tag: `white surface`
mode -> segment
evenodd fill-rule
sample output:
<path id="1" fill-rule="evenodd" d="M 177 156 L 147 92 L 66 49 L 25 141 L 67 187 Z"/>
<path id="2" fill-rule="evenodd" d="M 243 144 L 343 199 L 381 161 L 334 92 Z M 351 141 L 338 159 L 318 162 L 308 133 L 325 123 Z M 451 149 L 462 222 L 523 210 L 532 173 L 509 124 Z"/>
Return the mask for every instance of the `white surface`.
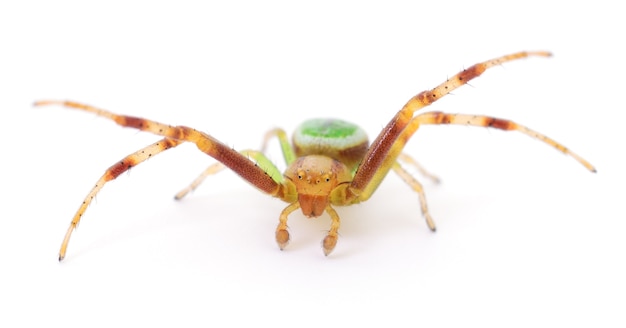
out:
<path id="1" fill-rule="evenodd" d="M 625 27 L 619 10 L 608 1 L 553 6 L 538 0 L 504 6 L 499 2 L 460 2 L 372 5 L 317 2 L 308 6 L 277 2 L 231 2 L 230 6 L 177 1 L 175 5 L 108 1 L 99 5 L 67 1 L 0 4 L 0 84 L 4 142 L 0 244 L 4 252 L 0 280 L 0 327 L 62 324 L 67 327 L 120 326 L 233 326 L 240 324 L 288 326 L 457 326 L 624 326 L 625 284 L 624 137 L 624 100 L 621 92 L 625 53 L 620 42 Z M 284 204 L 261 194 L 230 172 L 214 176 L 181 203 L 171 197 L 213 161 L 188 144 L 158 156 L 105 187 L 73 236 L 65 262 L 58 264 L 55 255 L 72 215 L 91 186 L 110 164 L 158 138 L 119 127 L 92 115 L 55 107 L 31 108 L 37 99 L 72 99 L 126 114 L 200 128 L 238 149 L 257 147 L 265 130 L 278 125 L 290 130 L 304 118 L 333 116 L 359 123 L 373 138 L 410 96 L 479 61 L 519 50 L 553 50 L 552 59 L 534 58 L 499 66 L 431 107 L 435 110 L 492 115 L 515 120 L 560 141 L 596 165 L 599 174 L 588 173 L 578 163 L 523 135 L 468 127 L 422 127 L 406 149 L 443 180 L 442 185 L 425 184 L 430 208 L 439 230 L 431 235 L 420 215 L 417 196 L 392 174 L 368 203 L 339 210 L 343 220 L 338 247 L 328 259 L 323 256 L 320 243 L 329 224 L 327 216 L 311 221 L 296 212 L 289 220 L 293 241 L 282 253 L 274 243 L 274 229 Z"/>

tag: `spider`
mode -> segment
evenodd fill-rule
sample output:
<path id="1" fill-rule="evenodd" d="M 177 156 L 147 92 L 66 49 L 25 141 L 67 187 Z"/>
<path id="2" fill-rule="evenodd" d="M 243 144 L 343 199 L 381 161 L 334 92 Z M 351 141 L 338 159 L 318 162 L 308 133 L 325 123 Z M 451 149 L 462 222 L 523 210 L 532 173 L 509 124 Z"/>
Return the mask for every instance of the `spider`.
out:
<path id="1" fill-rule="evenodd" d="M 384 128 L 371 145 L 364 131 L 352 123 L 334 119 L 315 119 L 306 121 L 295 130 L 291 145 L 284 130 L 276 128 L 266 134 L 260 151 L 252 150 L 236 151 L 208 134 L 186 126 L 173 126 L 142 118 L 117 114 L 91 106 L 70 101 L 46 100 L 35 102 L 35 106 L 58 105 L 90 112 L 109 119 L 122 126 L 149 132 L 164 138 L 125 157 L 108 168 L 84 199 L 72 220 L 63 240 L 59 254 L 59 262 L 65 257 L 70 238 L 90 203 L 103 186 L 124 172 L 157 154 L 186 142 L 194 143 L 198 149 L 217 160 L 186 188 L 176 194 L 175 198 L 180 199 L 193 190 L 208 176 L 227 167 L 264 193 L 283 200 L 288 204 L 281 213 L 275 233 L 276 242 L 282 251 L 290 240 L 287 223 L 289 214 L 299 209 L 308 218 L 320 217 L 325 211 L 331 218 L 330 228 L 322 243 L 324 255 L 330 255 L 337 243 L 340 218 L 333 206 L 347 206 L 368 200 L 391 169 L 397 174 L 418 194 L 422 214 L 430 230 L 435 231 L 436 227 L 428 209 L 423 186 L 400 163 L 413 165 L 428 178 L 438 180 L 428 173 L 413 158 L 401 152 L 405 145 L 419 127 L 424 124 L 455 124 L 494 128 L 507 131 L 517 131 L 543 142 L 572 157 L 591 172 L 597 172 L 590 163 L 561 144 L 546 136 L 509 120 L 487 116 L 443 113 L 434 111 L 415 115 L 415 112 L 429 105 L 480 75 L 488 69 L 506 62 L 531 56 L 550 57 L 551 53 L 543 51 L 531 52 L 518 52 L 478 63 L 460 72 L 431 90 L 423 91 L 412 97 Z M 277 137 L 287 166 L 283 175 L 264 154 L 268 141 Z"/>

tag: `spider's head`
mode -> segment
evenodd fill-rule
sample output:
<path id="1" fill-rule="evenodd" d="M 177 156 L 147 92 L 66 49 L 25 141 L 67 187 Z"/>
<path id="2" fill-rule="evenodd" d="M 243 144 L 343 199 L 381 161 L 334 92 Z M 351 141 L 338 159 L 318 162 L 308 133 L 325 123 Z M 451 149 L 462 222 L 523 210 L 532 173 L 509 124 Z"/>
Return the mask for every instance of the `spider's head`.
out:
<path id="1" fill-rule="evenodd" d="M 297 159 L 287 170 L 285 176 L 295 184 L 298 195 L 298 201 L 304 215 L 308 217 L 317 217 L 322 214 L 328 205 L 329 201 L 329 196 L 336 186 L 342 183 L 349 182 L 351 178 L 350 172 L 346 166 L 340 162 L 329 157 L 317 155 L 309 155 Z"/>

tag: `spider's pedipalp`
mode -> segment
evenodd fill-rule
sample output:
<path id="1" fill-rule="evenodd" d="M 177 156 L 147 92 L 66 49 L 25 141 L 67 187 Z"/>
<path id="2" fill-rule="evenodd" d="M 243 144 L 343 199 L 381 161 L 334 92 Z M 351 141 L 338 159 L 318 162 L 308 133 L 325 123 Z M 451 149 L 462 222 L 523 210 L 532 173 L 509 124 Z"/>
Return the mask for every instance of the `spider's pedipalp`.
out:
<path id="1" fill-rule="evenodd" d="M 177 200 L 181 200 L 184 197 L 190 192 L 194 190 L 210 175 L 216 174 L 226 168 L 222 163 L 218 162 L 211 165 L 206 169 L 189 185 L 177 193 L 174 198 Z"/>

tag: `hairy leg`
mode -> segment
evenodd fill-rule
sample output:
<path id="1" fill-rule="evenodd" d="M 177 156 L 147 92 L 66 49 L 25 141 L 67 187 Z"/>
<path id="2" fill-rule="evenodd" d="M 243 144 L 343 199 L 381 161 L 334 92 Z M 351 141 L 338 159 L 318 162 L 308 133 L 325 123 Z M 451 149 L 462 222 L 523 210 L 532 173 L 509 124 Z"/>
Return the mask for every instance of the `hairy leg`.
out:
<path id="1" fill-rule="evenodd" d="M 134 153 L 127 156 L 108 168 L 85 198 L 74 216 L 64 238 L 59 254 L 59 261 L 63 260 L 65 256 L 68 244 L 72 233 L 78 225 L 83 215 L 92 201 L 99 191 L 103 188 L 106 183 L 115 179 L 122 173 L 152 157 L 164 151 L 177 146 L 184 142 L 182 141 L 165 138 L 159 141 L 139 150 Z"/>
<path id="2" fill-rule="evenodd" d="M 548 52 L 520 52 L 503 56 L 476 64 L 458 73 L 433 89 L 424 91 L 411 98 L 383 129 L 368 150 L 351 184 L 347 202 L 361 202 L 363 197 L 368 197 L 377 187 L 394 164 L 396 159 L 400 154 L 405 142 L 397 143 L 396 141 L 402 136 L 407 136 L 403 132 L 413 119 L 416 111 L 433 103 L 473 79 L 481 75 L 488 69 L 506 62 L 532 56 L 538 56 L 547 57 L 552 55 Z"/>

